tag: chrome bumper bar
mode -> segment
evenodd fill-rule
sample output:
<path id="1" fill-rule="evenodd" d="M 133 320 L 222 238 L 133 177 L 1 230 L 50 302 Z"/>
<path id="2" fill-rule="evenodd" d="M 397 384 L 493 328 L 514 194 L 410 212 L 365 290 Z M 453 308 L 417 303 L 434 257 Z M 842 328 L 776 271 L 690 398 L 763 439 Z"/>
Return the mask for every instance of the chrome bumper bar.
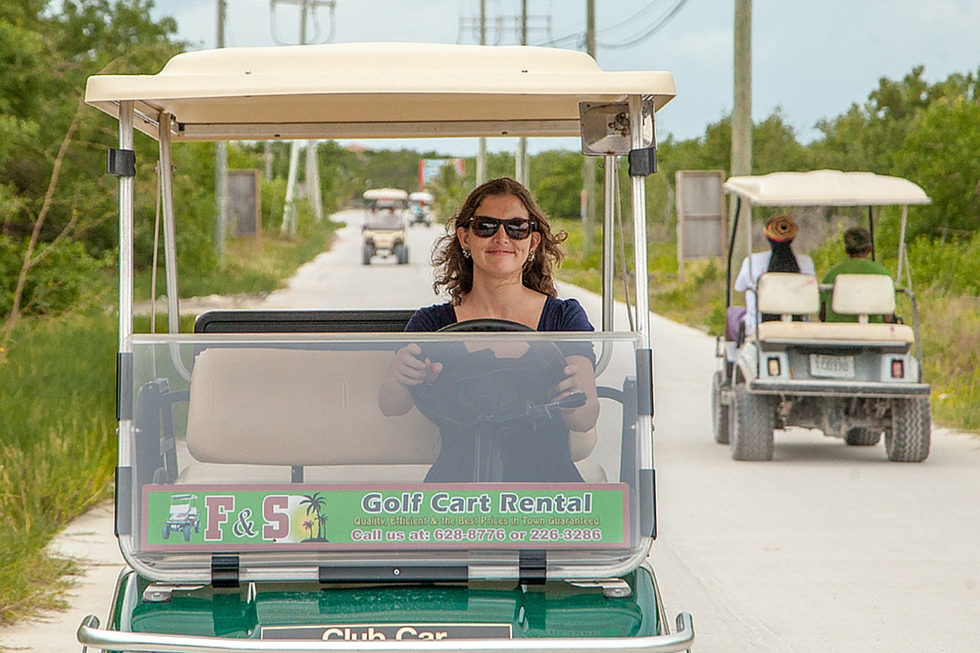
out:
<path id="1" fill-rule="evenodd" d="M 520 652 L 545 653 L 591 652 L 674 653 L 689 650 L 694 640 L 693 622 L 690 613 L 680 613 L 676 620 L 677 632 L 658 636 L 603 638 L 464 639 L 423 642 L 393 641 L 277 640 L 169 635 L 112 631 L 99 628 L 99 619 L 93 615 L 86 617 L 78 628 L 77 639 L 83 646 L 82 653 L 89 647 L 112 651 L 160 653 L 229 653 L 233 652 L 262 653 L 406 653 L 413 651 L 479 653 Z"/>
<path id="2" fill-rule="evenodd" d="M 818 396 L 829 397 L 858 395 L 865 398 L 904 398 L 919 396 L 928 396 L 930 392 L 930 385 L 917 383 L 875 383 L 830 381 L 768 381 L 752 380 L 747 383 L 747 390 L 751 393 L 776 394 L 786 394 L 806 396 Z"/>

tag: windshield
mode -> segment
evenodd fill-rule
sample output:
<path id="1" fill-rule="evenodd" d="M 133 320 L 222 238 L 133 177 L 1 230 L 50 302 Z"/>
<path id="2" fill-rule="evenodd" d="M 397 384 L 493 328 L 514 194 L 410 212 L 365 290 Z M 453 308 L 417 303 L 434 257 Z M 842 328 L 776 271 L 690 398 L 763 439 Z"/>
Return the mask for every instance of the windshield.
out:
<path id="1" fill-rule="evenodd" d="M 366 212 L 364 224 L 366 228 L 371 229 L 394 230 L 403 228 L 403 217 L 400 211 L 392 207 L 387 208 L 379 208 L 371 209 Z"/>
<path id="2" fill-rule="evenodd" d="M 649 416 L 637 414 L 637 337 L 632 334 L 537 333 L 392 335 L 338 334 L 307 336 L 133 336 L 133 420 L 121 420 L 121 436 L 131 452 L 132 492 L 120 505 L 131 505 L 131 528 L 121 530 L 124 555 L 153 578 L 188 579 L 208 575 L 213 554 L 241 554 L 243 568 L 280 567 L 282 577 L 302 577 L 311 567 L 372 560 L 419 566 L 455 564 L 466 568 L 469 576 L 515 577 L 521 549 L 546 550 L 553 573 L 577 576 L 576 568 L 612 570 L 645 554 L 652 525 L 647 472 L 651 466 L 649 448 L 636 433 L 650 433 Z M 412 390 L 413 404 L 405 414 L 385 415 L 378 404 L 396 350 L 418 345 L 424 357 L 444 363 L 439 378 Z M 600 408 L 594 427 L 582 432 L 569 428 L 563 415 L 575 411 L 577 397 L 562 402 L 551 393 L 570 359 L 591 366 L 598 357 L 603 361 L 595 376 Z M 176 511 L 194 514 L 182 523 L 174 519 Z"/>

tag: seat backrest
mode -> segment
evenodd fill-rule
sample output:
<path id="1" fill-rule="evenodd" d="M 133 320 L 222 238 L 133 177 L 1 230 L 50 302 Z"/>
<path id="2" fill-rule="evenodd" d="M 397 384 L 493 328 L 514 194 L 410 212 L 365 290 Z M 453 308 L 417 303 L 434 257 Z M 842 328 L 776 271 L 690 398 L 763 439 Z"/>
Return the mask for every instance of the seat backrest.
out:
<path id="1" fill-rule="evenodd" d="M 363 332 L 402 332 L 414 313 L 413 309 L 380 310 L 376 309 L 337 309 L 333 310 L 213 310 L 203 313 L 195 320 L 194 333 L 266 333 Z"/>
<path id="2" fill-rule="evenodd" d="M 436 460 L 441 440 L 438 428 L 414 408 L 401 417 L 384 416 L 378 407 L 378 391 L 394 355 L 391 350 L 302 350 L 211 347 L 196 355 L 190 386 L 186 436 L 187 448 L 196 461 L 210 463 L 305 466 L 325 465 L 430 464 Z M 597 441 L 594 428 L 588 432 L 571 434 L 571 454 L 576 462 L 589 456 Z"/>
<path id="3" fill-rule="evenodd" d="M 212 347 L 197 355 L 191 378 L 186 439 L 191 456 L 201 462 L 307 466 L 316 465 L 433 463 L 440 443 L 439 429 L 415 409 L 401 417 L 386 417 L 377 406 L 378 390 L 394 354 L 388 350 L 328 351 Z"/>
<path id="4" fill-rule="evenodd" d="M 834 280 L 831 304 L 833 311 L 842 315 L 886 315 L 894 313 L 896 306 L 894 284 L 890 276 L 882 274 L 840 274 Z"/>
<path id="5" fill-rule="evenodd" d="M 761 275 L 758 282 L 757 294 L 758 300 L 758 308 L 760 312 L 782 315 L 799 315 L 816 313 L 819 309 L 819 289 L 817 279 L 813 275 L 798 273 L 767 272 Z"/>

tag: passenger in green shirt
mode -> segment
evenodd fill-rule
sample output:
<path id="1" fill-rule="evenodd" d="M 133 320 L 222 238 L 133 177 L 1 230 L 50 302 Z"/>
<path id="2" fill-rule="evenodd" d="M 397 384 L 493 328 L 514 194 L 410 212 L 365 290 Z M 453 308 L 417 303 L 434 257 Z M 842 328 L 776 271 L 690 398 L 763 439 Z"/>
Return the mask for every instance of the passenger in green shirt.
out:
<path id="1" fill-rule="evenodd" d="M 870 232 L 862 227 L 852 227 L 845 232 L 844 239 L 845 249 L 849 258 L 839 263 L 830 269 L 822 280 L 822 284 L 833 284 L 835 278 L 840 274 L 877 274 L 890 276 L 890 272 L 883 266 L 869 259 L 872 247 Z M 840 315 L 834 312 L 831 307 L 831 293 L 825 290 L 821 295 L 821 306 L 820 317 L 822 321 L 831 322 L 858 322 L 858 315 Z M 869 315 L 869 322 L 876 323 L 891 322 L 892 315 L 886 319 L 880 315 Z"/>

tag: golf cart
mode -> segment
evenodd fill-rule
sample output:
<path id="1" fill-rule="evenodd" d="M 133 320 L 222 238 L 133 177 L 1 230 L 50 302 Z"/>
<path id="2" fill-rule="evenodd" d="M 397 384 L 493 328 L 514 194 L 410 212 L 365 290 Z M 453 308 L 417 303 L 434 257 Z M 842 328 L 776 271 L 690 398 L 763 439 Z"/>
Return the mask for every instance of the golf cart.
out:
<path id="1" fill-rule="evenodd" d="M 431 193 L 424 191 L 413 192 L 409 196 L 410 210 L 411 214 L 410 221 L 410 225 L 420 224 L 426 226 L 431 226 L 431 205 L 434 199 Z"/>
<path id="2" fill-rule="evenodd" d="M 730 445 L 735 460 L 771 460 L 773 453 L 773 430 L 793 426 L 823 430 L 824 435 L 842 438 L 848 446 L 874 446 L 884 437 L 888 459 L 901 462 L 920 462 L 928 456 L 930 445 L 929 385 L 922 382 L 922 365 L 917 307 L 907 264 L 908 285 L 896 289 L 911 299 L 913 324 L 872 322 L 869 316 L 894 314 L 896 288 L 890 276 L 866 274 L 841 274 L 832 285 L 822 286 L 813 275 L 764 272 L 747 292 L 756 294 L 757 319 L 762 313 L 779 316 L 779 321 L 756 320 L 757 329 L 741 338 L 733 324 L 717 342 L 719 366 L 712 379 L 711 409 L 715 441 Z M 873 206 L 902 205 L 901 233 L 896 278 L 901 278 L 905 253 L 904 237 L 908 205 L 927 204 L 930 200 L 919 186 L 904 179 L 867 173 L 822 170 L 809 172 L 732 177 L 723 185 L 726 192 L 736 194 L 737 205 L 729 250 L 727 307 L 732 308 L 731 258 L 741 207 L 868 207 L 868 229 L 874 235 Z M 834 313 L 857 317 L 854 322 L 818 322 L 821 291 L 829 296 Z M 752 228 L 746 229 L 751 252 Z"/>
<path id="3" fill-rule="evenodd" d="M 128 567 L 120 575 L 106 625 L 89 615 L 77 630 L 80 644 L 105 650 L 181 653 L 379 651 L 677 651 L 689 649 L 695 636 L 690 615 L 680 612 L 672 628 L 647 556 L 657 532 L 654 473 L 652 356 L 646 275 L 635 276 L 633 329 L 613 329 L 613 232 L 619 157 L 629 155 L 636 270 L 646 266 L 645 176 L 655 171 L 654 113 L 674 96 L 673 78 L 666 72 L 605 72 L 583 53 L 543 48 L 374 43 L 201 51 L 176 55 L 158 75 L 90 77 L 85 101 L 119 121 L 119 147 L 109 153 L 109 171 L 120 180 L 120 294 L 117 405 L 119 452 L 115 514 L 117 538 Z M 606 159 L 604 300 L 599 332 L 513 332 L 506 321 L 461 322 L 453 332 L 404 333 L 411 310 L 212 311 L 198 317 L 193 333 L 180 333 L 171 152 L 174 141 L 504 135 L 581 137 L 585 152 Z M 563 346 L 594 352 L 600 413 L 594 429 L 569 435 L 568 454 L 582 481 L 501 482 L 498 468 L 473 461 L 472 475 L 457 482 L 425 483 L 426 472 L 440 453 L 440 421 L 452 419 L 478 433 L 476 451 L 493 457 L 501 425 L 546 423 L 565 405 L 531 393 L 514 395 L 510 388 L 550 369 L 564 369 Z M 133 332 L 134 130 L 159 141 L 169 333 Z M 409 343 L 457 351 L 473 373 L 446 389 L 449 394 L 394 418 L 380 413 L 377 393 L 395 351 Z M 161 536 L 175 496 L 200 496 L 200 529 L 185 540 Z M 542 356 L 530 370 L 524 351 Z"/>
<path id="4" fill-rule="evenodd" d="M 172 532 L 182 532 L 184 541 L 190 541 L 192 529 L 195 533 L 200 531 L 200 515 L 196 504 L 198 496 L 191 494 L 176 494 L 171 496 L 169 514 L 162 528 L 161 536 L 164 540 L 168 539 Z"/>
<path id="5" fill-rule="evenodd" d="M 399 189 L 384 188 L 365 191 L 363 197 L 367 205 L 362 226 L 362 263 L 368 266 L 375 255 L 379 255 L 385 258 L 394 254 L 398 264 L 408 264 L 408 251 L 405 239 L 406 208 L 409 196 L 407 192 Z"/>

